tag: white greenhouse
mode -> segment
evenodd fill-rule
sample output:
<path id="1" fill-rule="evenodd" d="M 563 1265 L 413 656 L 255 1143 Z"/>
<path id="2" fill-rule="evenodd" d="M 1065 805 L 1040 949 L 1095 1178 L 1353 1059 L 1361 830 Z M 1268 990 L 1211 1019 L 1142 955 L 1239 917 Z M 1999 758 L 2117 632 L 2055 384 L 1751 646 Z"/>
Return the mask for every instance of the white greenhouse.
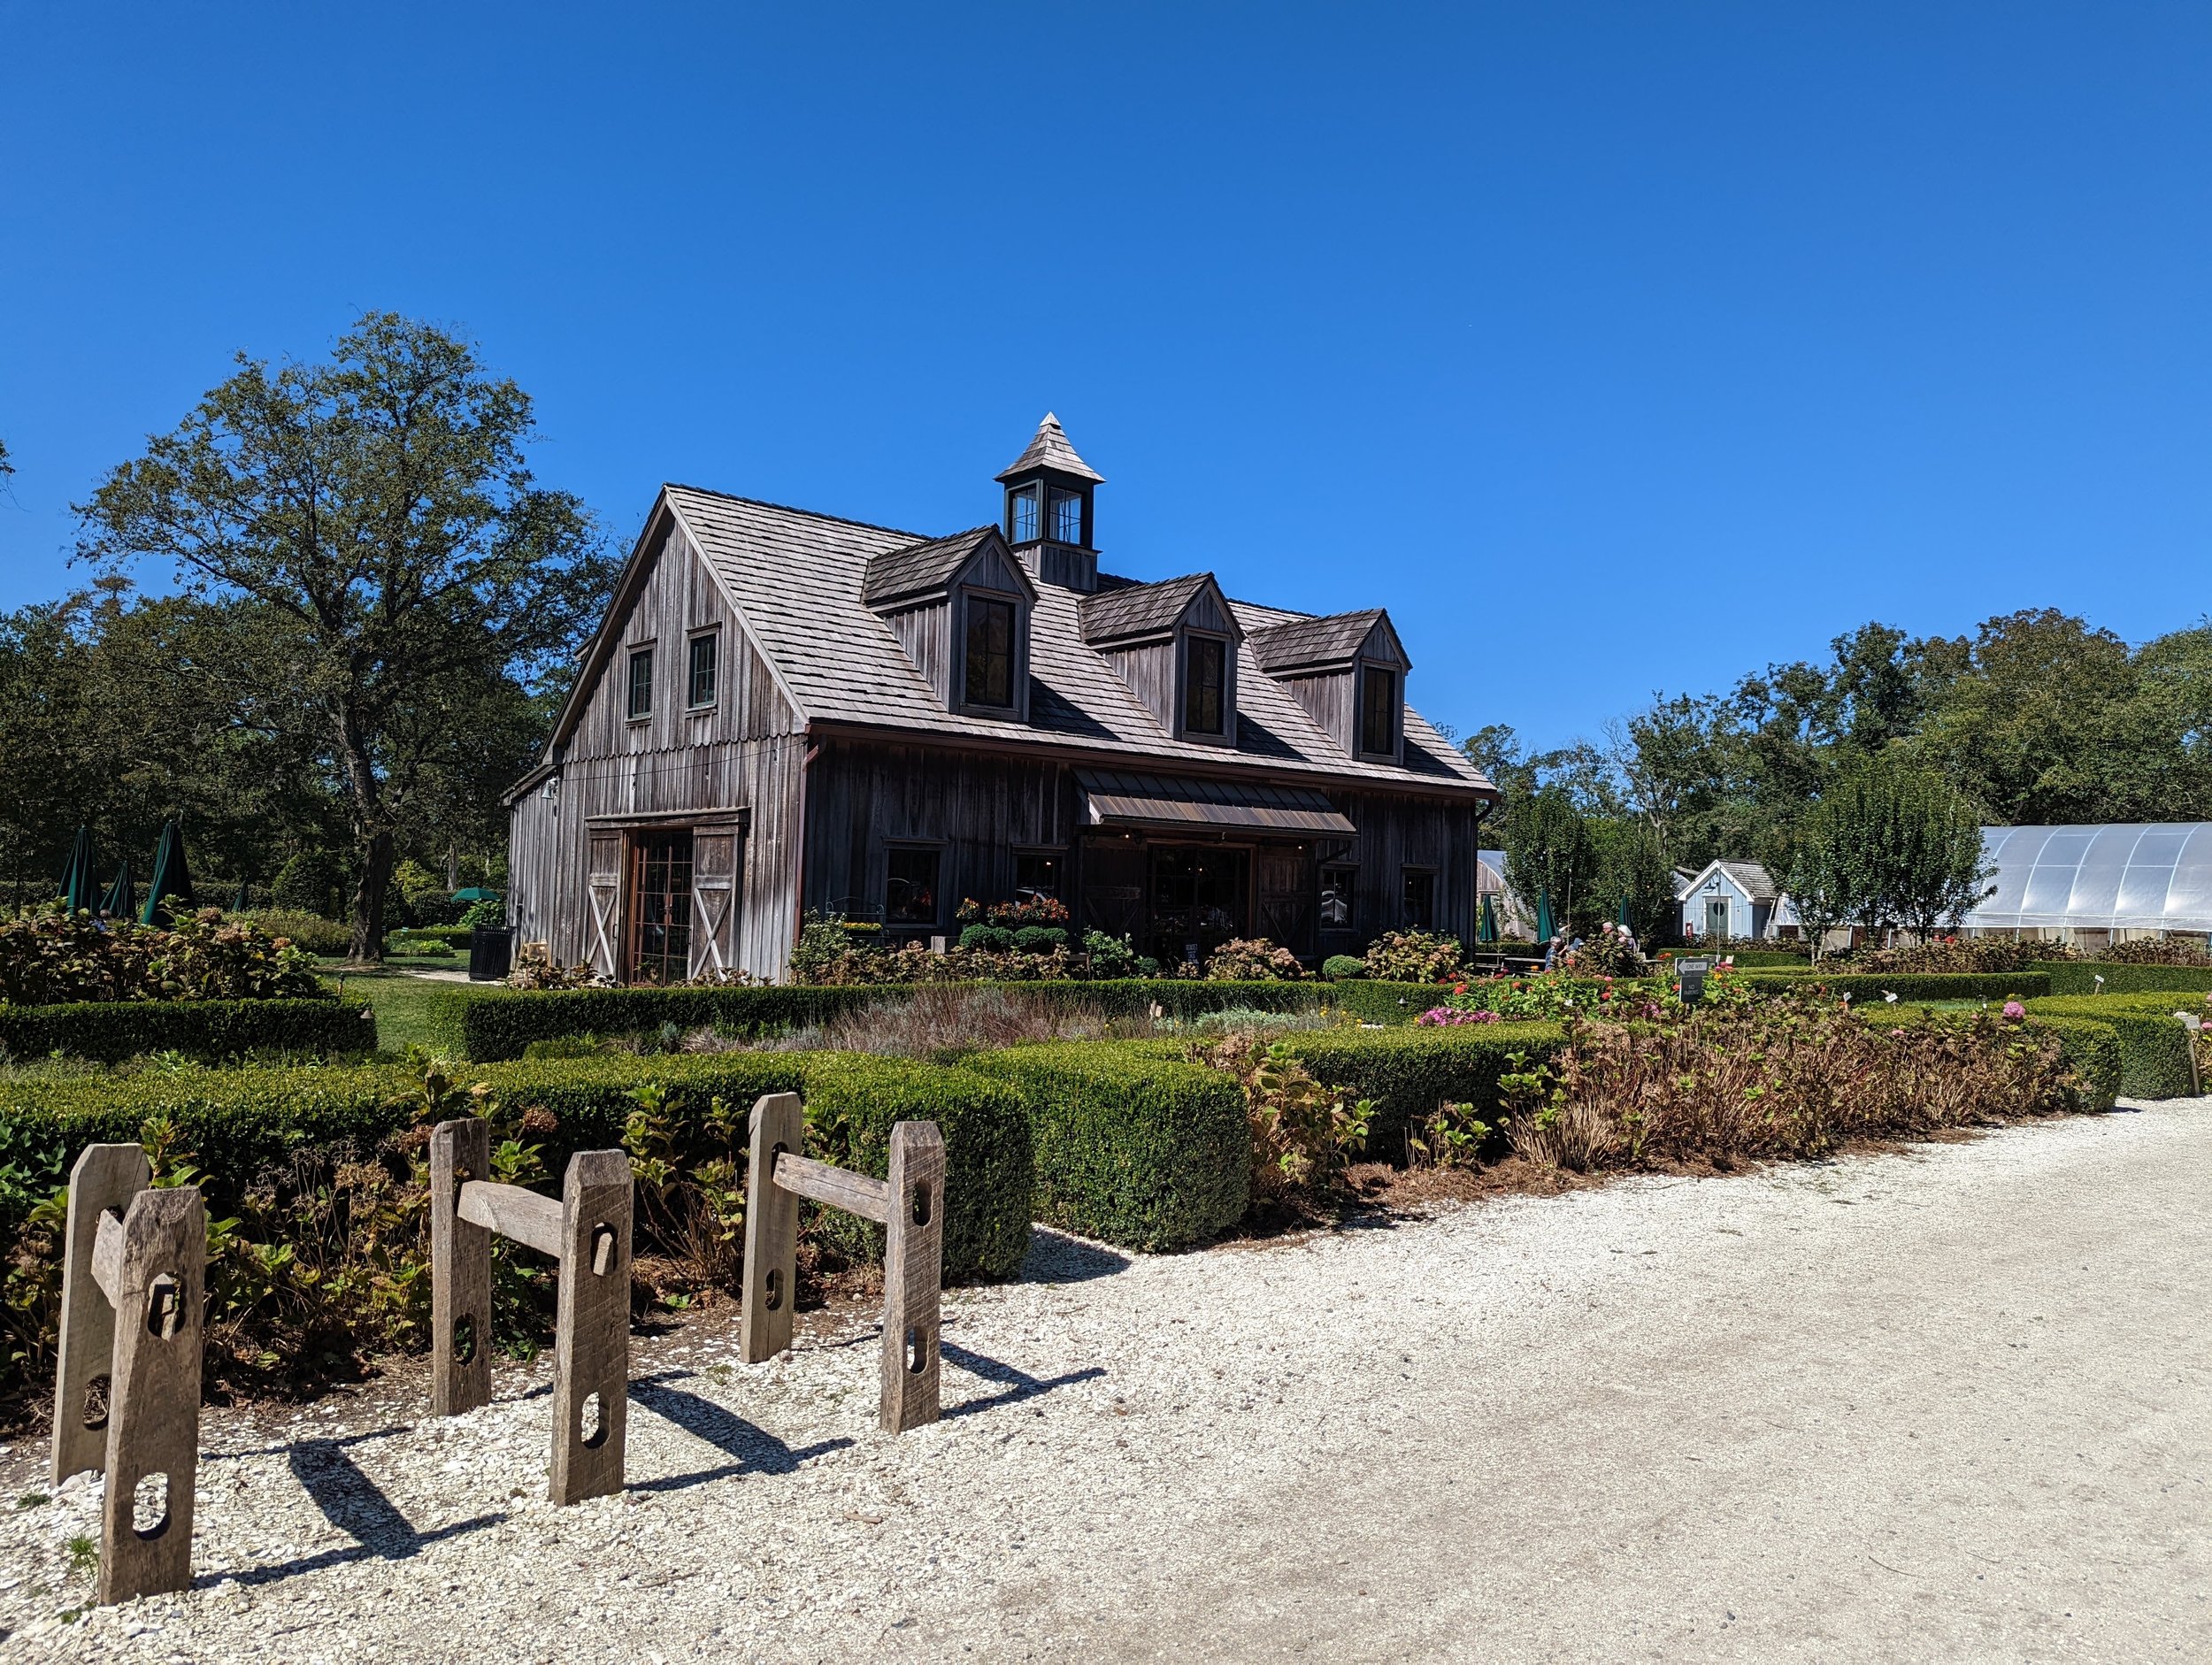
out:
<path id="1" fill-rule="evenodd" d="M 1995 869 L 1994 893 L 1965 917 L 1969 933 L 2067 940 L 2092 948 L 2125 939 L 2212 933 L 2212 822 L 1985 828 L 1985 854 Z"/>

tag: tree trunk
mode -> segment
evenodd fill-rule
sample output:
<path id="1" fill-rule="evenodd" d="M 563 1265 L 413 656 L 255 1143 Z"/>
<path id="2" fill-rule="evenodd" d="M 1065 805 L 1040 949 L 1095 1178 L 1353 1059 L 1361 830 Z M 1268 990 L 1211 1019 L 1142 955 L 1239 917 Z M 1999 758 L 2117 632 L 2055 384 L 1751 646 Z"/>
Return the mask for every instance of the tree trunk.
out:
<path id="1" fill-rule="evenodd" d="M 378 831 L 357 840 L 357 854 L 360 862 L 360 876 L 351 904 L 352 942 L 349 957 L 358 963 L 380 963 L 382 954 L 384 907 L 387 887 L 394 864 L 394 840 L 389 831 Z"/>

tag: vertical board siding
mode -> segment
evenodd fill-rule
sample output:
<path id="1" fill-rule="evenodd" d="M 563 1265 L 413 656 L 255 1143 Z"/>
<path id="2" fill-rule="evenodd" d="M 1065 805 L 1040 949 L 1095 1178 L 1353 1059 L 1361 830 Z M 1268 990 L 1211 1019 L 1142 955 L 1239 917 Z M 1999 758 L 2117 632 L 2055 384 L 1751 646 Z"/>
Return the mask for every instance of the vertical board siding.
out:
<path id="1" fill-rule="evenodd" d="M 779 976 L 787 964 L 796 923 L 796 878 L 805 744 L 797 716 L 688 542 L 671 524 L 642 564 L 632 593 L 607 629 L 612 648 L 588 689 L 562 756 L 553 798 L 540 786 L 516 801 L 511 812 L 511 907 L 521 942 L 542 941 L 562 964 L 601 958 L 590 895 L 591 839 L 595 817 L 636 817 L 696 811 L 726 825 L 730 810 L 749 812 L 732 859 L 740 865 L 731 916 L 720 924 L 730 966 L 758 975 Z M 687 710 L 688 642 L 701 631 L 714 631 L 718 639 L 716 696 L 711 707 Z M 629 654 L 649 642 L 655 649 L 653 710 L 643 721 L 626 717 Z M 701 942 L 695 970 L 711 966 L 712 953 Z M 608 932 L 619 947 L 619 910 Z"/>

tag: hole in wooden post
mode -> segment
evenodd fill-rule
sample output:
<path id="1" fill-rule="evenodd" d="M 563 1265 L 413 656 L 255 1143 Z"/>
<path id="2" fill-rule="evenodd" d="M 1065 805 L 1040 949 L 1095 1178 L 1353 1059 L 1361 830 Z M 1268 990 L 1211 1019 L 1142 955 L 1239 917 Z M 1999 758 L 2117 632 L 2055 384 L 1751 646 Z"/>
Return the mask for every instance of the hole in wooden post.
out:
<path id="1" fill-rule="evenodd" d="M 918 1326 L 908 1326 L 905 1338 L 906 1368 L 909 1373 L 920 1374 L 926 1369 L 930 1359 L 930 1339 Z"/>
<path id="2" fill-rule="evenodd" d="M 148 1333 L 162 1339 L 174 1339 L 182 1322 L 183 1309 L 180 1289 L 176 1279 L 165 1272 L 153 1278 L 148 1287 L 145 1322 Z"/>
<path id="3" fill-rule="evenodd" d="M 138 1538 L 144 1540 L 157 1538 L 167 1530 L 170 1523 L 169 1493 L 169 1477 L 166 1473 L 156 1473 L 141 1477 L 134 1489 L 133 1501 L 133 1530 Z"/>
<path id="4" fill-rule="evenodd" d="M 932 1208 L 931 1187 L 926 1183 L 913 1187 L 910 1210 L 912 1224 L 918 1227 L 926 1227 L 929 1223 Z"/>
<path id="5" fill-rule="evenodd" d="M 95 1431 L 104 1429 L 108 1422 L 110 1408 L 111 1377 L 103 1373 L 89 1379 L 86 1385 L 83 1412 L 83 1424 L 86 1429 Z"/>
<path id="6" fill-rule="evenodd" d="M 462 1187 L 476 1177 L 465 1167 L 457 1163 L 453 1171 L 453 1187 L 450 1207 L 457 1215 L 460 1205 Z"/>
<path id="7" fill-rule="evenodd" d="M 580 1438 L 585 1447 L 596 1449 L 606 1440 L 608 1431 L 604 1408 L 600 1393 L 595 1392 L 588 1395 L 580 1411 Z"/>
<path id="8" fill-rule="evenodd" d="M 452 1354 L 455 1363 L 465 1365 L 472 1361 L 476 1348 L 476 1337 L 472 1315 L 463 1314 L 458 1316 L 454 1324 L 452 1337 Z"/>
<path id="9" fill-rule="evenodd" d="M 773 1311 L 780 1309 L 783 1303 L 782 1273 L 780 1268 L 768 1270 L 764 1282 L 764 1303 L 767 1310 Z"/>
<path id="10" fill-rule="evenodd" d="M 591 1270 L 595 1276 L 606 1276 L 614 1269 L 617 1246 L 617 1233 L 612 1226 L 605 1223 L 596 1223 L 592 1229 Z"/>

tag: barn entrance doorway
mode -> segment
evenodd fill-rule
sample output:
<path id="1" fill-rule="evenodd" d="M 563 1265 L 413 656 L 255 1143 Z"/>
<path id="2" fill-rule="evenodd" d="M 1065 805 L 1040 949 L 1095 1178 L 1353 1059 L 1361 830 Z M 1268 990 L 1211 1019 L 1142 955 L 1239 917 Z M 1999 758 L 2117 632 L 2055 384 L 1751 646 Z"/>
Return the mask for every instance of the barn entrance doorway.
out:
<path id="1" fill-rule="evenodd" d="M 1245 849 L 1203 847 L 1156 847 L 1153 850 L 1149 952 L 1168 966 L 1195 955 L 1200 961 L 1224 941 L 1249 935 L 1250 852 Z"/>
<path id="2" fill-rule="evenodd" d="M 653 832 L 634 835 L 632 848 L 631 882 L 626 914 L 630 925 L 626 982 L 648 984 L 680 983 L 690 975 L 694 862 L 693 832 L 688 829 L 671 832 Z"/>

